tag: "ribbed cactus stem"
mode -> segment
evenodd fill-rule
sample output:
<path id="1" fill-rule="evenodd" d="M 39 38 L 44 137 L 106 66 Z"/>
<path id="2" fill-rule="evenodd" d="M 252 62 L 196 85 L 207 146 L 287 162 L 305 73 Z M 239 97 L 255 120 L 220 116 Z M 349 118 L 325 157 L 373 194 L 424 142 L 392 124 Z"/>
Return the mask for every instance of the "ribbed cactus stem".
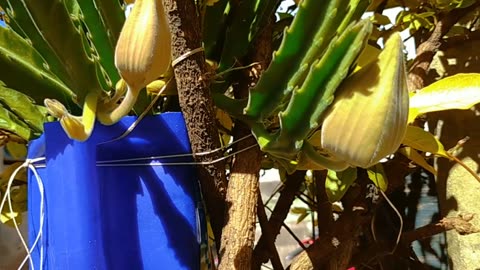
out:
<path id="1" fill-rule="evenodd" d="M 245 109 L 245 114 L 253 120 L 260 121 L 271 116 L 282 99 L 288 94 L 287 89 L 288 80 L 298 69 L 303 56 L 311 44 L 314 36 L 320 26 L 328 19 L 327 12 L 330 1 L 304 0 L 299 4 L 299 9 L 290 27 L 285 30 L 283 39 L 278 51 L 275 52 L 271 63 L 269 67 L 262 75 L 259 81 L 250 93 L 247 107 Z"/>
<path id="2" fill-rule="evenodd" d="M 341 35 L 352 22 L 359 20 L 369 4 L 369 1 L 363 0 L 348 1 L 342 0 L 337 0 L 335 1 L 330 1 L 330 4 L 326 13 L 328 18 L 321 26 L 316 33 L 312 43 L 302 60 L 301 66 L 307 66 L 307 69 L 299 69 L 288 83 L 289 92 L 295 87 L 300 87 L 305 79 L 310 69 L 311 64 L 316 60 L 322 57 L 330 43 L 332 38 L 336 35 Z"/>
<path id="3" fill-rule="evenodd" d="M 323 112 L 330 105 L 334 98 L 335 91 L 345 77 L 346 77 L 351 66 L 362 50 L 372 29 L 372 24 L 367 20 L 365 20 L 350 26 L 340 37 L 334 39 L 322 58 L 313 62 L 309 73 L 302 86 L 294 91 L 285 111 L 279 112 L 280 129 L 277 133 L 272 134 L 270 142 L 263 147 L 262 150 L 282 154 L 278 156 L 289 159 L 295 156 L 301 150 L 303 142 L 307 137 L 309 133 L 317 128 Z"/>

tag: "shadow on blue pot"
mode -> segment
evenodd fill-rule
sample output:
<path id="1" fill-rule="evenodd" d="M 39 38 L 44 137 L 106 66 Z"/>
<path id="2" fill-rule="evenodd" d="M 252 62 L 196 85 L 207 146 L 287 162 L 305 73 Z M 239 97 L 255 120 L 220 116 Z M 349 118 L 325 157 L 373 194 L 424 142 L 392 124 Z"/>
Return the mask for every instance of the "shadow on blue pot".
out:
<path id="1" fill-rule="evenodd" d="M 98 124 L 88 142 L 78 142 L 70 140 L 57 122 L 45 124 L 45 134 L 29 145 L 29 158 L 46 157 L 46 167 L 37 169 L 44 186 L 45 219 L 41 238 L 31 255 L 35 269 L 55 269 L 108 269 L 123 270 L 176 269 L 199 269 L 200 257 L 200 236 L 197 211 L 198 197 L 198 184 L 194 167 L 190 165 L 168 165 L 159 163 L 179 163 L 192 161 L 190 155 L 164 159 L 151 157 L 191 153 L 183 116 L 179 113 L 165 113 L 158 116 L 145 118 L 129 135 L 120 140 L 104 143 L 120 136 L 136 119 L 132 117 L 126 117 L 118 124 L 108 127 Z M 29 235 L 31 246 L 39 231 L 41 214 L 40 209 L 41 196 L 35 177 L 29 172 Z"/>

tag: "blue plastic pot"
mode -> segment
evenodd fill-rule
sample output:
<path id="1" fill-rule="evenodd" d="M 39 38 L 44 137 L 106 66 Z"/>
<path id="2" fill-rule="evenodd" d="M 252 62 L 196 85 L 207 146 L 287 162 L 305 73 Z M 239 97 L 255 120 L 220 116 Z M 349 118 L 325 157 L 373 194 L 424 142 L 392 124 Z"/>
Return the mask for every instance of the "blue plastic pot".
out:
<path id="1" fill-rule="evenodd" d="M 66 136 L 59 123 L 46 123 L 44 135 L 29 145 L 29 158 L 46 157 L 46 167 L 37 169 L 44 186 L 45 204 L 43 235 L 32 254 L 35 269 L 39 269 L 42 260 L 42 270 L 97 269 L 102 270 L 199 269 L 200 255 L 198 215 L 197 211 L 198 193 L 197 181 L 194 166 L 154 166 L 146 164 L 152 160 L 143 160 L 117 166 L 98 166 L 98 162 L 105 161 L 187 153 L 191 152 L 183 118 L 180 113 L 165 113 L 158 116 L 145 118 L 128 136 L 120 140 L 104 144 L 100 143 L 119 137 L 136 119 L 132 117 L 125 117 L 120 123 L 108 127 L 97 124 L 91 138 L 85 143 L 73 141 Z M 40 218 L 40 194 L 36 179 L 30 171 L 29 176 L 29 237 L 31 245 L 39 232 Z M 155 162 L 191 162 L 191 157 L 170 159 L 156 159 Z"/>

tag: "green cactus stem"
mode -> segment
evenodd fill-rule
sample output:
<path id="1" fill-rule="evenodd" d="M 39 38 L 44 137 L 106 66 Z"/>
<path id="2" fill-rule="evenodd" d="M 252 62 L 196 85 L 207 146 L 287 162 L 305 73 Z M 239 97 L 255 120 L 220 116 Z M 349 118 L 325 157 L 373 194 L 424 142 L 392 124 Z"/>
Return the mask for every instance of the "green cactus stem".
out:
<path id="1" fill-rule="evenodd" d="M 301 149 L 304 140 L 310 132 L 318 127 L 321 115 L 334 99 L 334 92 L 343 80 L 348 74 L 350 68 L 364 47 L 372 29 L 371 21 L 365 20 L 351 26 L 339 37 L 333 40 L 323 57 L 313 63 L 310 71 L 301 87 L 295 90 L 285 111 L 279 113 L 280 126 L 280 130 L 272 134 L 268 144 L 264 145 L 264 150 L 275 154 L 285 158 L 294 158 Z"/>
<path id="2" fill-rule="evenodd" d="M 73 21 L 64 2 L 60 0 L 32 1 L 16 0 L 23 4 L 32 20 L 35 22 L 35 30 L 40 32 L 45 41 L 58 58 L 66 72 L 71 80 L 67 86 L 75 92 L 78 104 L 83 104 L 86 95 L 92 91 L 100 91 L 102 88 L 98 79 L 103 75 L 97 73 L 98 60 L 92 57 L 91 51 L 83 29 Z M 22 26 L 19 24 L 22 29 L 32 26 L 30 25 Z M 8 0 L 10 4 L 14 1 Z M 48 63 L 50 59 L 45 59 Z"/>
<path id="3" fill-rule="evenodd" d="M 245 110 L 245 114 L 250 118 L 259 122 L 266 118 L 268 118 L 286 94 L 288 81 L 301 66 L 301 62 L 303 55 L 309 48 L 318 29 L 329 19 L 327 10 L 332 10 L 341 1 L 327 1 L 305 0 L 300 3 L 299 9 L 290 27 L 285 30 L 283 39 L 279 49 L 275 52 L 271 63 L 267 70 L 263 73 L 259 81 L 250 93 L 248 104 Z"/>
<path id="4" fill-rule="evenodd" d="M 50 97 L 58 100 L 70 107 L 78 107 L 74 105 L 72 92 L 60 79 L 47 69 L 45 60 L 42 57 L 32 46 L 29 42 L 20 36 L 11 29 L 5 28 L 0 28 L 0 65 L 2 68 L 2 81 L 9 87 L 25 93 L 34 99 L 39 104 L 43 104 L 43 97 Z"/>

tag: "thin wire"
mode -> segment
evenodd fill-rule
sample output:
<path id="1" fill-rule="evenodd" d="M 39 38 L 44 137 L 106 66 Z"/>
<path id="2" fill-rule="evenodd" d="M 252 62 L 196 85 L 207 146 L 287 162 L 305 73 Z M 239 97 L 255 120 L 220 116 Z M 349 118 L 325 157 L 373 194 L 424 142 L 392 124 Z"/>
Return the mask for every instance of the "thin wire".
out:
<path id="1" fill-rule="evenodd" d="M 226 149 L 231 148 L 231 146 L 252 136 L 254 135 L 250 134 L 249 134 L 233 142 L 226 146 L 221 147 L 213 150 L 197 153 L 192 153 L 178 154 L 159 156 L 144 157 L 138 158 L 122 159 L 112 160 L 98 161 L 97 164 L 109 163 L 126 162 L 139 161 L 143 160 L 164 159 L 170 158 L 189 157 L 202 156 L 212 154 Z M 202 165 L 200 164 L 195 164 L 198 165 Z"/>
<path id="2" fill-rule="evenodd" d="M 246 66 L 234 67 L 232 67 L 222 72 L 216 74 L 215 77 L 222 77 L 224 74 L 238 70 L 248 69 L 249 68 L 260 64 L 260 62 L 254 62 Z"/>
<path id="3" fill-rule="evenodd" d="M 97 167 L 112 167 L 123 166 L 127 167 L 140 166 L 174 166 L 197 165 L 210 165 L 221 161 L 229 158 L 237 154 L 248 150 L 257 146 L 257 143 L 232 153 L 223 157 L 218 158 L 210 161 L 192 162 L 160 162 L 138 163 L 114 163 L 117 162 L 111 163 L 106 163 L 109 161 L 101 161 L 105 163 L 103 163 L 97 162 Z M 125 160 L 128 161 L 132 161 L 130 160 Z"/>
<path id="4" fill-rule="evenodd" d="M 227 155 L 210 161 L 206 161 L 196 162 L 195 161 L 189 162 L 160 162 L 138 163 L 126 163 L 128 162 L 143 160 L 147 160 L 162 159 L 181 156 L 192 156 L 192 154 L 184 154 L 164 156 L 159 156 L 142 158 L 138 158 L 117 160 L 111 160 L 97 161 L 96 164 L 97 167 L 115 167 L 126 166 L 130 167 L 135 166 L 176 166 L 199 165 L 210 165 L 222 161 L 231 157 L 237 154 L 248 150 L 257 146 L 256 142 L 255 144 L 249 146 Z M 34 167 L 39 168 L 45 168 L 47 164 L 43 163 L 44 164 L 38 164 Z M 119 163 L 124 161 L 125 163 Z"/>
<path id="5" fill-rule="evenodd" d="M 161 159 L 168 158 L 187 157 L 191 157 L 207 155 L 215 153 L 229 148 L 233 145 L 250 137 L 254 135 L 249 134 L 229 144 L 229 145 L 214 149 L 213 150 L 196 153 L 178 154 L 174 155 L 160 156 L 156 156 L 143 158 L 129 159 L 123 159 L 107 161 L 100 161 L 96 163 L 113 162 L 119 162 L 130 161 L 156 159 L 163 158 Z M 141 120 L 145 117 L 148 112 L 154 105 L 158 99 L 165 90 L 168 85 L 173 79 L 169 79 L 165 85 L 161 88 L 155 97 L 147 107 L 133 123 L 129 126 L 125 132 L 118 137 L 104 142 L 98 143 L 96 146 L 106 144 L 123 139 L 127 136 L 137 127 Z"/>
<path id="6" fill-rule="evenodd" d="M 174 60 L 172 62 L 172 67 L 174 67 L 179 63 L 192 55 L 200 52 L 204 51 L 204 48 L 202 47 L 200 47 L 193 50 L 187 52 L 183 54 Z"/>

